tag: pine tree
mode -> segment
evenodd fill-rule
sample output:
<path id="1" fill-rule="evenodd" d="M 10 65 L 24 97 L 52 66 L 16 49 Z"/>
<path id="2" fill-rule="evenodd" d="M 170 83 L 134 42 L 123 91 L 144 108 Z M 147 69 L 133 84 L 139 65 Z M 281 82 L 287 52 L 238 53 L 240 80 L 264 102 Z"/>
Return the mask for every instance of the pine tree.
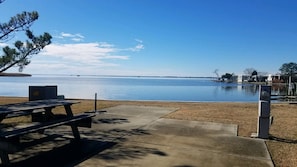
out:
<path id="1" fill-rule="evenodd" d="M 29 12 L 25 11 L 12 17 L 7 23 L 0 23 L 0 42 L 5 42 L 12 39 L 15 35 L 15 33 L 20 31 L 24 31 L 28 39 L 25 42 L 19 41 L 14 42 L 14 47 L 6 46 L 2 48 L 3 52 L 2 56 L 0 56 L 0 73 L 1 73 L 13 67 L 18 67 L 20 72 L 30 63 L 30 59 L 32 55 L 37 54 L 46 46 L 50 44 L 52 36 L 46 32 L 42 35 L 36 37 L 30 29 L 30 28 L 34 22 L 38 19 L 39 16 L 37 11 Z M 0 0 L 0 4 L 4 2 L 4 0 Z"/>

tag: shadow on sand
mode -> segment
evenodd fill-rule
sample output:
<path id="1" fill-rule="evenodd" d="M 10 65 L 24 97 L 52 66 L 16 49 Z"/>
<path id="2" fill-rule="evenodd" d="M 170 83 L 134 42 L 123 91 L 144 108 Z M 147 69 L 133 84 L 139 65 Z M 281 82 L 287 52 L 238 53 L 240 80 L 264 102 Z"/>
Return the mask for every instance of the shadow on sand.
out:
<path id="1" fill-rule="evenodd" d="M 272 140 L 285 143 L 293 144 L 297 144 L 297 140 L 289 139 L 282 138 L 271 135 L 270 134 L 269 139 Z"/>

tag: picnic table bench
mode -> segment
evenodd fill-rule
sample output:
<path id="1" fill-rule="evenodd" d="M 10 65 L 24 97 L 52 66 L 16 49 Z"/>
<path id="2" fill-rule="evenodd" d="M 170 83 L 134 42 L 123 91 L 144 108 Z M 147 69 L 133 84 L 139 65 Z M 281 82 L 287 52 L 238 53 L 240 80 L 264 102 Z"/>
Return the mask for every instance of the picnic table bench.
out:
<path id="1" fill-rule="evenodd" d="M 1 121 L 7 118 L 16 117 L 27 115 L 32 115 L 32 122 L 30 125 L 22 127 L 2 128 L 0 130 L 0 155 L 2 164 L 8 164 L 10 163 L 8 155 L 9 154 L 16 152 L 20 150 L 20 137 L 29 133 L 41 132 L 47 129 L 53 128 L 59 126 L 66 125 L 71 126 L 72 132 L 75 140 L 80 140 L 80 134 L 77 127 L 91 127 L 92 117 L 96 115 L 93 113 L 85 113 L 74 115 L 70 106 L 79 102 L 78 101 L 59 99 L 50 99 L 48 100 L 42 100 L 32 101 L 21 103 L 12 104 L 4 105 L 0 105 L 0 121 Z M 64 106 L 65 114 L 61 115 L 53 114 L 52 109 L 58 106 Z"/>

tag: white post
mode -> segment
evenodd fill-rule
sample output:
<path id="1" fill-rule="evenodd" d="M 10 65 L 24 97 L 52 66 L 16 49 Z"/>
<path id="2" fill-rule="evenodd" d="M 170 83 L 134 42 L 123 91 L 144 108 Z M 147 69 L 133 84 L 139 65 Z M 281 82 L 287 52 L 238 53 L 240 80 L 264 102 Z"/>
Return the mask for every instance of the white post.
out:
<path id="1" fill-rule="evenodd" d="M 271 84 L 273 79 L 272 80 L 272 76 L 273 75 L 269 74 L 267 80 L 267 82 Z"/>
<path id="2" fill-rule="evenodd" d="M 291 81 L 292 83 L 291 78 L 291 76 L 289 76 L 288 89 L 288 96 L 291 96 L 293 91 L 292 85 Z"/>
<path id="3" fill-rule="evenodd" d="M 238 75 L 237 81 L 238 83 L 242 83 L 243 81 L 243 76 L 242 75 Z"/>

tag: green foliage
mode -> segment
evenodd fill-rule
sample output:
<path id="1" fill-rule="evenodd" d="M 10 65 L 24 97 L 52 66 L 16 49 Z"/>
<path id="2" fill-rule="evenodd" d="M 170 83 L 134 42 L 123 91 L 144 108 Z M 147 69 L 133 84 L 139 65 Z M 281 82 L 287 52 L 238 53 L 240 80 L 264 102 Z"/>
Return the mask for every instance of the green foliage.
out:
<path id="1" fill-rule="evenodd" d="M 297 64 L 293 62 L 288 62 L 290 63 L 285 63 L 281 66 L 279 70 L 280 70 L 280 71 L 283 75 L 287 75 L 292 76 L 297 73 Z"/>
<path id="2" fill-rule="evenodd" d="M 20 41 L 16 41 L 15 44 L 15 48 L 11 48 L 7 46 L 3 48 L 3 53 L 4 53 L 0 59 L 0 72 L 3 72 L 12 67 L 16 65 L 17 66 L 19 67 L 19 71 L 22 71 L 26 65 L 30 64 L 30 55 L 37 54 L 47 45 L 51 44 L 51 38 L 52 38 L 50 34 L 46 33 L 37 37 L 33 35 L 33 34 L 30 30 L 26 30 L 26 34 L 29 39 L 24 43 Z"/>
<path id="3" fill-rule="evenodd" d="M 254 76 L 258 75 L 258 72 L 255 70 L 254 70 L 251 75 Z"/>
<path id="4" fill-rule="evenodd" d="M 223 79 L 229 79 L 227 80 L 231 79 L 232 75 L 233 77 L 233 74 L 227 73 L 223 75 L 222 76 Z"/>
<path id="5" fill-rule="evenodd" d="M 255 72 L 255 69 L 253 68 L 247 68 L 244 70 L 244 74 L 251 76 L 254 70 Z"/>
<path id="6" fill-rule="evenodd" d="M 2 40 L 6 40 L 10 39 L 12 34 L 18 31 L 23 31 L 28 30 L 31 25 L 32 25 L 34 21 L 38 19 L 38 13 L 35 11 L 31 12 L 23 12 L 20 14 L 18 14 L 10 19 L 8 23 L 4 23 L 0 24 L 0 39 Z"/>
<path id="7" fill-rule="evenodd" d="M 30 62 L 31 55 L 38 54 L 45 46 L 50 44 L 52 36 L 50 34 L 45 32 L 44 34 L 39 36 L 35 36 L 29 28 L 30 28 L 34 21 L 35 21 L 39 18 L 38 12 L 34 11 L 32 12 L 23 12 L 13 17 L 6 23 L 0 23 L 0 42 L 9 40 L 13 37 L 16 32 L 21 31 L 25 31 L 28 39 L 24 42 L 20 41 L 16 41 L 14 44 L 14 48 L 7 46 L 3 48 L 3 54 L 0 58 L 0 73 L 5 71 L 12 67 L 17 66 L 21 72 Z M 1 4 L 4 0 L 0 0 Z"/>

